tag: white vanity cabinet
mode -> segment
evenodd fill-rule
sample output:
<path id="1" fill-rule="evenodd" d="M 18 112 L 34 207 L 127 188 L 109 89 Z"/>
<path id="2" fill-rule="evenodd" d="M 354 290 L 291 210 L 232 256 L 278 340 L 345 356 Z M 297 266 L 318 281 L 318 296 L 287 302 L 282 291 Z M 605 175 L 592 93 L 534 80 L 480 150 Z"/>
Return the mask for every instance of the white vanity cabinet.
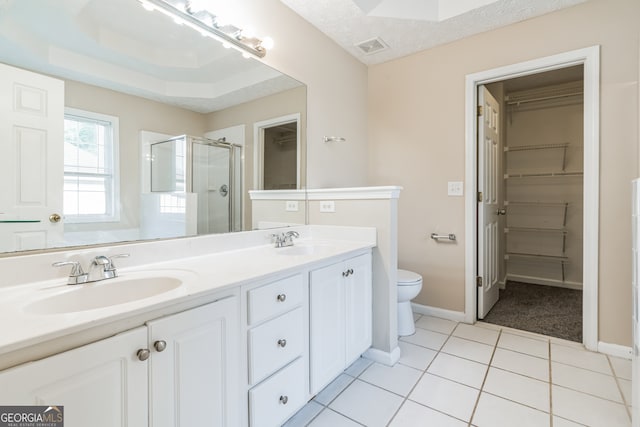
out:
<path id="1" fill-rule="evenodd" d="M 254 427 L 268 427 L 281 425 L 307 402 L 308 398 L 307 350 L 308 346 L 308 310 L 305 274 L 299 273 L 261 286 L 245 288 L 247 303 L 247 334 L 248 392 L 249 426 Z"/>
<path id="2" fill-rule="evenodd" d="M 371 252 L 311 271 L 309 287 L 310 349 L 310 390 L 312 395 L 316 394 L 371 346 L 372 338 L 372 267 Z"/>
<path id="3" fill-rule="evenodd" d="M 240 387 L 239 307 L 237 297 L 229 297 L 180 313 L 148 322 L 148 347 L 151 352 L 149 360 L 150 414 L 149 427 L 187 427 L 200 425 L 215 426 L 232 426 L 240 424 L 240 407 L 238 403 Z"/>
<path id="4" fill-rule="evenodd" d="M 105 427 L 146 426 L 148 421 L 148 363 L 139 360 L 136 354 L 138 349 L 143 349 L 147 340 L 147 327 L 140 327 L 112 337 L 62 353 L 0 372 L 0 405 L 57 405 L 64 406 L 64 426 L 69 427 Z"/>
<path id="5" fill-rule="evenodd" d="M 241 378 L 239 368 L 240 349 L 238 338 L 239 332 L 238 297 L 231 296 L 205 305 L 149 322 L 144 326 L 62 353 L 0 372 L 0 405 L 19 404 L 64 405 L 65 427 L 165 426 L 188 427 L 197 425 L 218 426 L 240 425 L 239 384 Z"/>

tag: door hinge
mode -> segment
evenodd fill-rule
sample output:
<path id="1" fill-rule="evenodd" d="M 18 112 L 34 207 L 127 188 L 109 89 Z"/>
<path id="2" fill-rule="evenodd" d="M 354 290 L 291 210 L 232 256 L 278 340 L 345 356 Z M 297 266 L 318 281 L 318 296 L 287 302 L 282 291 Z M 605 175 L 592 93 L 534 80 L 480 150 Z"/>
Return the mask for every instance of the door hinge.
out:
<path id="1" fill-rule="evenodd" d="M 483 281 L 481 276 L 478 276 L 476 279 L 477 287 L 482 287 L 482 283 Z"/>
<path id="2" fill-rule="evenodd" d="M 483 194 L 482 192 L 478 192 L 477 195 L 477 200 L 478 202 L 482 202 L 483 200 Z"/>
<path id="3" fill-rule="evenodd" d="M 483 106 L 477 106 L 477 116 L 479 117 L 483 115 Z"/>

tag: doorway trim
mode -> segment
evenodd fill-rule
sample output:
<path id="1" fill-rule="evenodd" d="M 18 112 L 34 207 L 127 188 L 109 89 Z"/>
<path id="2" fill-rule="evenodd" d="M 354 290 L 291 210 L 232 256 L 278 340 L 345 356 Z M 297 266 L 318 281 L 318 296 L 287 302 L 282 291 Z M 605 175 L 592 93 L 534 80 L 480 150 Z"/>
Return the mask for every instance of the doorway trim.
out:
<path id="1" fill-rule="evenodd" d="M 290 124 L 288 123 L 297 122 L 296 131 L 297 150 L 296 155 L 296 188 L 300 190 L 301 182 L 301 131 L 300 126 L 301 116 L 300 112 L 288 115 L 277 117 L 254 123 L 254 151 L 253 190 L 262 190 L 264 186 L 264 137 L 265 129 L 279 125 Z"/>
<path id="2" fill-rule="evenodd" d="M 599 213 L 599 182 L 600 70 L 600 45 L 584 48 L 467 75 L 465 81 L 465 231 L 466 238 L 465 253 L 465 322 L 474 324 L 477 318 L 477 217 L 477 146 L 476 142 L 477 128 L 476 111 L 478 86 L 503 80 L 579 65 L 584 66 L 584 97 L 583 126 L 584 130 L 583 227 L 583 343 L 587 349 L 596 351 L 598 347 L 598 333 Z"/>

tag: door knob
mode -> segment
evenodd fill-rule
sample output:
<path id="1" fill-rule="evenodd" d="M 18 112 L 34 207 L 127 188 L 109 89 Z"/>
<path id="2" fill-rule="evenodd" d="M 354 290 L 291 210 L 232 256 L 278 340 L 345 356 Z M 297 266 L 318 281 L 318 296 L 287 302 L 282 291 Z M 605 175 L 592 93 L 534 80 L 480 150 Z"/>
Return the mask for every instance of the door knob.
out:
<path id="1" fill-rule="evenodd" d="M 506 215 L 506 209 L 502 208 L 500 209 L 498 209 L 496 213 L 498 214 L 496 215 Z"/>
<path id="2" fill-rule="evenodd" d="M 49 216 L 49 218 L 50 222 L 54 223 L 58 223 L 61 219 L 61 217 L 58 213 L 54 213 Z"/>

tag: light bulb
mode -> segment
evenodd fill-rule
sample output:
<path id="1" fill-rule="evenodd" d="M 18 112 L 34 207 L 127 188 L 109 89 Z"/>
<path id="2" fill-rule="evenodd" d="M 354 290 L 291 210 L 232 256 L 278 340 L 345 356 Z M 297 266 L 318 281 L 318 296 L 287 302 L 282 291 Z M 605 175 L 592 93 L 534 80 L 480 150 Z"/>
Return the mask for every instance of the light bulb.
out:
<path id="1" fill-rule="evenodd" d="M 249 53 L 245 52 L 243 52 L 242 55 L 245 59 L 247 59 L 251 58 L 251 55 Z"/>
<path id="2" fill-rule="evenodd" d="M 231 44 L 230 44 L 227 42 L 223 42 L 222 45 L 225 49 L 227 49 L 231 48 Z"/>

